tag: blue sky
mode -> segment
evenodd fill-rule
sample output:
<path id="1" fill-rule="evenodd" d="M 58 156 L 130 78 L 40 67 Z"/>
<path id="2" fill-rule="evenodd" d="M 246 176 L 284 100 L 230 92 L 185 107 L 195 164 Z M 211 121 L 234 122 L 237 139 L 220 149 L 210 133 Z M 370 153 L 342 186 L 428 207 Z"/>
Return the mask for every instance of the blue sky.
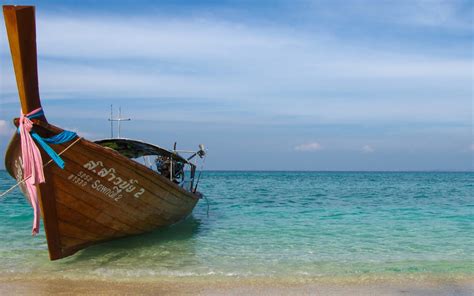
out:
<path id="1" fill-rule="evenodd" d="M 207 169 L 248 170 L 473 170 L 474 149 L 473 132 L 473 1 L 364 1 L 109 1 L 36 1 L 37 19 L 40 90 L 44 108 L 50 122 L 93 139 L 107 137 L 110 132 L 108 121 L 110 103 L 122 107 L 124 115 L 134 119 L 123 125 L 122 136 L 144 140 L 168 147 L 176 140 L 180 148 L 192 148 L 203 142 L 209 149 Z M 19 108 L 15 81 L 3 26 L 0 28 L 0 152 L 3 156 L 12 129 L 11 118 L 18 116 Z"/>

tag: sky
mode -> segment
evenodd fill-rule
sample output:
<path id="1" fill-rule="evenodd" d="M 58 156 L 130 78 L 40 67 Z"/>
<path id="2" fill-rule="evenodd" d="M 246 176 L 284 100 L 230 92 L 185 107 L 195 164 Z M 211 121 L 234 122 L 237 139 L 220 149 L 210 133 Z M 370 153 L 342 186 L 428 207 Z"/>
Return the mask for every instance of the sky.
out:
<path id="1" fill-rule="evenodd" d="M 473 96 L 474 2 L 425 0 L 395 1 L 297 1 L 66 1 L 28 1 L 36 6 L 40 93 L 48 121 L 92 140 L 110 137 L 109 113 L 111 104 L 132 120 L 122 124 L 122 136 L 151 142 L 170 149 L 176 140 L 178 149 L 194 149 L 202 142 L 208 149 L 207 170 L 347 170 L 351 171 L 474 170 Z M 11 119 L 19 116 L 18 94 L 4 26 L 0 26 L 0 154 L 4 155 L 13 127 Z"/>

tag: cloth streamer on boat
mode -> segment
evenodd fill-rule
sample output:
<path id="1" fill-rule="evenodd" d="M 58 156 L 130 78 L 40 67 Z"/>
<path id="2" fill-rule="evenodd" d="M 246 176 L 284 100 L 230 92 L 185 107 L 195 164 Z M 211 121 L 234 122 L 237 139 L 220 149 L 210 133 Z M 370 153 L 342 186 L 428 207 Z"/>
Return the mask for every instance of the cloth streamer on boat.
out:
<path id="1" fill-rule="evenodd" d="M 41 154 L 33 138 L 34 138 L 58 166 L 62 169 L 64 168 L 64 162 L 61 158 L 48 144 L 61 144 L 70 141 L 76 137 L 76 133 L 68 131 L 64 131 L 50 138 L 43 138 L 32 130 L 33 124 L 31 119 L 39 117 L 44 115 L 42 108 L 38 108 L 27 114 L 21 113 L 19 124 L 19 130 L 21 141 L 21 148 L 23 168 L 23 174 L 30 201 L 34 211 L 34 218 L 32 232 L 33 236 L 39 233 L 39 226 L 40 212 L 36 185 L 45 182 L 42 159 Z"/>

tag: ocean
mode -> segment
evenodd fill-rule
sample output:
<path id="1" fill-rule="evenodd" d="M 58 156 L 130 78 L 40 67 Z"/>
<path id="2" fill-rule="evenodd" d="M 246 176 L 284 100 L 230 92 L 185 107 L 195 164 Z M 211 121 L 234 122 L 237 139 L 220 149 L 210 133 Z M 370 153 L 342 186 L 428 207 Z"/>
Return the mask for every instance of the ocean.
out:
<path id="1" fill-rule="evenodd" d="M 312 279 L 355 280 L 398 278 L 454 278 L 473 278 L 474 272 L 474 173 L 437 172 L 236 172 L 204 171 L 199 187 L 206 197 L 197 206 L 192 215 L 179 224 L 147 234 L 121 239 L 91 247 L 63 260 L 49 262 L 44 230 L 37 237 L 31 237 L 32 210 L 18 189 L 0 201 L 0 277 L 38 277 L 124 280 L 187 277 L 288 278 L 298 280 Z M 16 182 L 4 171 L 0 171 L 0 192 L 4 191 Z"/>

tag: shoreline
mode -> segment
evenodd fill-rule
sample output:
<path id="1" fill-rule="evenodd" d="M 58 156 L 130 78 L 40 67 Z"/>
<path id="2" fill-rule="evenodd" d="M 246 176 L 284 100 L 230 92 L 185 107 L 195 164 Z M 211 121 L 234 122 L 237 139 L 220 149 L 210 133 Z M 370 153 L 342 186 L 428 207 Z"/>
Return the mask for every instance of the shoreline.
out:
<path id="1" fill-rule="evenodd" d="M 29 278 L 30 274 L 24 274 L 22 278 L 17 276 L 13 277 L 0 277 L 0 295 L 48 295 L 52 294 L 67 295 L 137 295 L 273 295 L 288 295 L 292 294 L 305 295 L 438 295 L 474 295 L 474 277 L 459 279 L 440 278 L 434 279 L 413 279 L 407 278 L 385 279 L 333 281 L 326 279 L 303 279 L 299 281 L 295 279 L 271 278 L 240 278 L 234 277 L 220 278 L 204 277 L 200 278 L 158 277 L 154 280 L 126 279 L 115 280 L 105 279 L 92 280 L 88 279 L 46 278 Z"/>

